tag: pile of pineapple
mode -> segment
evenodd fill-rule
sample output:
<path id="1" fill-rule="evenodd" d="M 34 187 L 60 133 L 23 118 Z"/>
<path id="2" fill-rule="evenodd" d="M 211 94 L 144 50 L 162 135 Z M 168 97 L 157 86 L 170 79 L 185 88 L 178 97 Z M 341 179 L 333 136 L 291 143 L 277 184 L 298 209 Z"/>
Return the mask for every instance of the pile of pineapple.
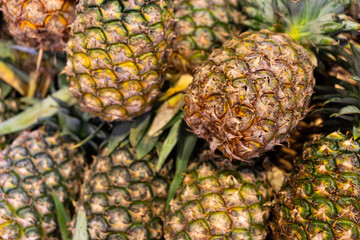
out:
<path id="1" fill-rule="evenodd" d="M 360 0 L 136 0 L 0 0 L 0 225 L 0 240 L 41 240 L 45 239 L 82 240 L 161 240 L 360 240 Z"/>

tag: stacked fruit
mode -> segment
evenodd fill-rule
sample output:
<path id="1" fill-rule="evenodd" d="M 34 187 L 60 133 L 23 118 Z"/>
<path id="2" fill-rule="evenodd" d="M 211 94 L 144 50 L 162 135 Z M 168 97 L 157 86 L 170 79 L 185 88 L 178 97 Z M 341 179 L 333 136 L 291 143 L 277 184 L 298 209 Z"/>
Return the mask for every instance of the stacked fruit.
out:
<path id="1" fill-rule="evenodd" d="M 1 0 L 0 4 L 7 31 L 0 40 L 0 88 L 1 98 L 0 135 L 8 139 L 2 141 L 3 149 L 0 153 L 0 239 L 113 239 L 144 240 L 148 239 L 185 240 L 234 239 L 243 240 L 287 239 L 360 239 L 360 124 L 359 119 L 360 47 L 360 25 L 357 21 L 358 3 L 351 0 L 176 0 L 131 1 L 125 0 Z M 288 150 L 295 152 L 288 160 L 280 159 L 280 146 L 288 140 Z M 315 120 L 318 135 L 302 126 Z M 15 49 L 25 54 L 20 63 L 11 52 Z M 21 113 L 18 107 L 19 102 L 27 102 Z M 312 139 L 299 151 L 304 139 Z M 329 125 L 336 126 L 338 131 L 333 132 Z"/>

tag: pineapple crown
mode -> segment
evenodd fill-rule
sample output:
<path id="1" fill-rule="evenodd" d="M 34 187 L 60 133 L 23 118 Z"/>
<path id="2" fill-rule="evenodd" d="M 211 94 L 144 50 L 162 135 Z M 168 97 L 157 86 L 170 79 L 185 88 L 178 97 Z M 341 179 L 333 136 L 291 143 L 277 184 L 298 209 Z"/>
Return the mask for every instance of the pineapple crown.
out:
<path id="1" fill-rule="evenodd" d="M 345 15 L 353 4 L 353 0 L 241 0 L 244 12 L 248 15 L 248 19 L 243 23 L 253 30 L 268 29 L 275 32 L 280 32 L 288 34 L 305 47 L 309 47 L 314 46 L 318 47 L 338 44 L 334 36 L 338 33 L 346 31 L 351 31 L 360 29 L 360 25 Z"/>
<path id="2" fill-rule="evenodd" d="M 325 106 L 323 110 L 332 112 L 331 117 L 338 117 L 339 120 L 347 122 L 347 124 L 342 123 L 341 126 L 346 128 L 346 130 L 351 130 L 354 137 L 356 139 L 360 138 L 360 48 L 354 44 L 350 43 L 350 48 L 351 52 L 341 48 L 338 49 L 340 56 L 343 56 L 343 59 L 339 58 L 338 61 L 338 65 L 347 70 L 347 74 L 342 74 L 345 76 L 339 77 L 334 79 L 336 88 L 332 88 L 333 92 L 321 96 L 325 101 L 326 108 Z M 352 126 L 352 129 L 349 129 L 348 126 Z"/>

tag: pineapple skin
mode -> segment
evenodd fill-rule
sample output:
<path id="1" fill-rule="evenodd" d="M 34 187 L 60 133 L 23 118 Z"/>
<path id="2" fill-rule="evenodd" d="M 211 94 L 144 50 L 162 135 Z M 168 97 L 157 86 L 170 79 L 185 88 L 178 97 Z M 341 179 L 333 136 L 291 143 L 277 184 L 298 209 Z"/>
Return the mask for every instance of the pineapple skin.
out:
<path id="1" fill-rule="evenodd" d="M 172 12 L 168 7 L 167 1 L 150 1 L 82 0 L 78 5 L 76 19 L 72 27 L 71 37 L 68 46 L 68 58 L 66 71 L 70 85 L 69 90 L 74 97 L 80 102 L 80 106 L 83 111 L 89 112 L 105 121 L 129 120 L 150 110 L 152 104 L 157 98 L 160 93 L 165 78 L 166 58 L 166 52 L 169 44 L 170 34 L 170 27 L 172 20 Z"/>
<path id="2" fill-rule="evenodd" d="M 165 228 L 165 240 L 188 240 L 229 239 L 245 240 L 249 239 L 260 240 L 265 240 L 267 233 L 267 228 L 266 226 L 269 214 L 269 208 L 264 205 L 269 201 L 272 191 L 266 182 L 264 174 L 255 172 L 251 167 L 240 166 L 236 166 L 228 159 L 218 159 L 214 160 L 201 158 L 201 160 L 190 165 L 181 186 L 177 192 L 176 196 L 170 201 L 170 212 L 166 215 Z"/>
<path id="3" fill-rule="evenodd" d="M 313 65 L 307 52 L 288 35 L 263 30 L 258 32 L 246 32 L 231 40 L 225 42 L 222 48 L 214 50 L 206 63 L 196 71 L 193 82 L 189 87 L 185 99 L 185 111 L 184 120 L 198 136 L 208 141 L 212 151 L 218 149 L 228 158 L 247 161 L 260 156 L 285 140 L 298 124 L 308 111 L 308 107 L 315 82 L 313 75 Z"/>
<path id="4" fill-rule="evenodd" d="M 69 24 L 75 19 L 75 1 L 71 0 L 3 0 L 3 4 L 2 6 L 5 19 L 7 23 L 10 35 L 19 43 L 30 47 L 53 51 L 62 51 L 64 48 L 68 39 L 68 34 L 70 30 Z"/>
<path id="5" fill-rule="evenodd" d="M 70 198 L 76 198 L 80 189 L 80 177 L 84 162 L 83 156 L 79 151 L 70 149 L 73 144 L 60 140 L 58 134 L 50 135 L 45 129 L 41 128 L 30 132 L 23 132 L 6 148 L 0 154 L 0 237 L 5 240 L 24 239 L 38 240 L 43 239 L 56 239 L 59 233 L 57 227 L 57 221 L 55 211 L 55 204 L 51 195 L 53 190 L 64 205 L 70 204 Z"/>
<path id="6" fill-rule="evenodd" d="M 146 156 L 141 160 L 136 160 L 135 156 L 130 150 L 118 148 L 108 156 L 106 148 L 100 155 L 96 156 L 90 169 L 86 172 L 82 197 L 87 216 L 88 230 L 91 239 L 116 239 L 133 240 L 162 239 L 163 233 L 163 220 L 169 183 L 167 170 L 163 169 L 160 173 L 156 173 L 156 158 L 150 155 Z"/>
<path id="7" fill-rule="evenodd" d="M 360 189 L 359 185 L 360 179 L 360 144 L 350 136 L 345 135 L 340 132 L 333 132 L 328 135 L 319 137 L 312 142 L 307 143 L 304 147 L 302 158 L 298 158 L 295 163 L 295 169 L 279 193 L 277 197 L 274 213 L 275 218 L 272 227 L 276 239 L 283 239 L 287 238 L 301 240 L 313 239 L 332 240 L 351 240 L 360 239 Z"/>
<path id="8" fill-rule="evenodd" d="M 181 72 L 188 72 L 192 73 L 207 59 L 210 54 L 212 49 L 221 47 L 222 43 L 240 30 L 240 3 L 236 0 L 174 0 L 174 14 L 175 22 L 173 31 L 175 36 L 171 42 L 172 52 L 169 56 L 169 61 L 174 65 L 175 69 Z"/>

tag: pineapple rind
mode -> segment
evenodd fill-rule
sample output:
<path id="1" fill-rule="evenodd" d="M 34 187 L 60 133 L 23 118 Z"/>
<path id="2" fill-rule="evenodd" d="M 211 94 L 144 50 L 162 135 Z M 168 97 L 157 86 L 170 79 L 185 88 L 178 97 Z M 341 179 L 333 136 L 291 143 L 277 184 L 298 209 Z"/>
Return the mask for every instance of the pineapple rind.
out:
<path id="1" fill-rule="evenodd" d="M 133 240 L 162 239 L 163 233 L 163 220 L 166 200 L 169 183 L 164 172 L 157 173 L 155 163 L 156 159 L 151 156 L 147 156 L 140 160 L 136 160 L 135 156 L 128 150 L 118 148 L 108 156 L 106 148 L 99 156 L 96 156 L 90 169 L 86 172 L 85 177 L 83 196 L 88 222 L 88 231 L 91 239 L 126 239 Z"/>
<path id="2" fill-rule="evenodd" d="M 31 47 L 54 51 L 62 51 L 68 38 L 69 26 L 74 19 L 75 11 L 75 2 L 72 0 L 3 0 L 2 6 L 5 19 L 8 25 L 8 30 L 18 43 Z"/>
<path id="3" fill-rule="evenodd" d="M 193 73 L 195 69 L 201 65 L 208 57 L 213 49 L 221 47 L 222 43 L 240 30 L 240 3 L 236 0 L 177 0 L 173 2 L 174 8 L 174 14 L 175 22 L 173 31 L 175 36 L 172 40 L 172 53 L 169 55 L 170 61 L 178 71 L 185 72 L 189 72 Z"/>
<path id="4" fill-rule="evenodd" d="M 297 159 L 295 163 L 295 170 L 288 180 L 286 184 L 277 196 L 277 204 L 274 210 L 275 217 L 275 221 L 272 226 L 276 239 L 282 239 L 286 237 L 296 238 L 300 240 L 311 239 L 322 239 L 326 240 L 335 239 L 343 240 L 360 239 L 360 184 L 360 144 L 352 138 L 339 132 L 334 132 L 328 135 L 320 137 L 305 145 L 302 158 Z"/>
<path id="5" fill-rule="evenodd" d="M 314 67 L 307 52 L 288 35 L 264 30 L 258 32 L 245 32 L 238 37 L 225 42 L 222 48 L 214 51 L 210 56 L 207 62 L 195 73 L 194 80 L 189 87 L 185 99 L 185 112 L 184 119 L 187 123 L 198 136 L 207 140 L 212 151 L 219 149 L 227 157 L 247 161 L 260 156 L 285 140 L 307 113 L 308 107 L 315 83 L 313 72 Z"/>
<path id="6" fill-rule="evenodd" d="M 157 98 L 160 93 L 165 77 L 165 56 L 169 40 L 172 13 L 168 6 L 167 1 L 151 1 L 83 0 L 77 6 L 77 16 L 72 26 L 72 32 L 68 47 L 68 59 L 66 71 L 70 85 L 69 91 L 80 103 L 81 109 L 101 118 L 106 121 L 123 120 L 131 119 L 151 109 L 151 105 Z"/>
<path id="7" fill-rule="evenodd" d="M 185 177 L 175 197 L 170 203 L 170 212 L 166 217 L 165 228 L 165 240 L 194 239 L 200 240 L 215 239 L 250 239 L 265 240 L 267 233 L 267 229 L 266 225 L 269 214 L 269 209 L 265 205 L 269 200 L 271 191 L 266 182 L 263 174 L 259 174 L 249 167 L 236 167 L 227 159 L 220 159 L 214 160 L 204 159 L 199 162 L 190 165 L 190 170 L 185 173 Z"/>
<path id="8" fill-rule="evenodd" d="M 0 236 L 4 239 L 41 239 L 54 237 L 58 236 L 55 210 L 55 206 L 51 194 L 54 190 L 60 201 L 67 205 L 71 198 L 75 198 L 79 191 L 80 187 L 80 178 L 79 178 L 84 161 L 81 153 L 76 150 L 70 150 L 72 145 L 59 139 L 58 134 L 50 135 L 42 128 L 31 132 L 23 132 L 6 148 L 0 154 Z"/>

